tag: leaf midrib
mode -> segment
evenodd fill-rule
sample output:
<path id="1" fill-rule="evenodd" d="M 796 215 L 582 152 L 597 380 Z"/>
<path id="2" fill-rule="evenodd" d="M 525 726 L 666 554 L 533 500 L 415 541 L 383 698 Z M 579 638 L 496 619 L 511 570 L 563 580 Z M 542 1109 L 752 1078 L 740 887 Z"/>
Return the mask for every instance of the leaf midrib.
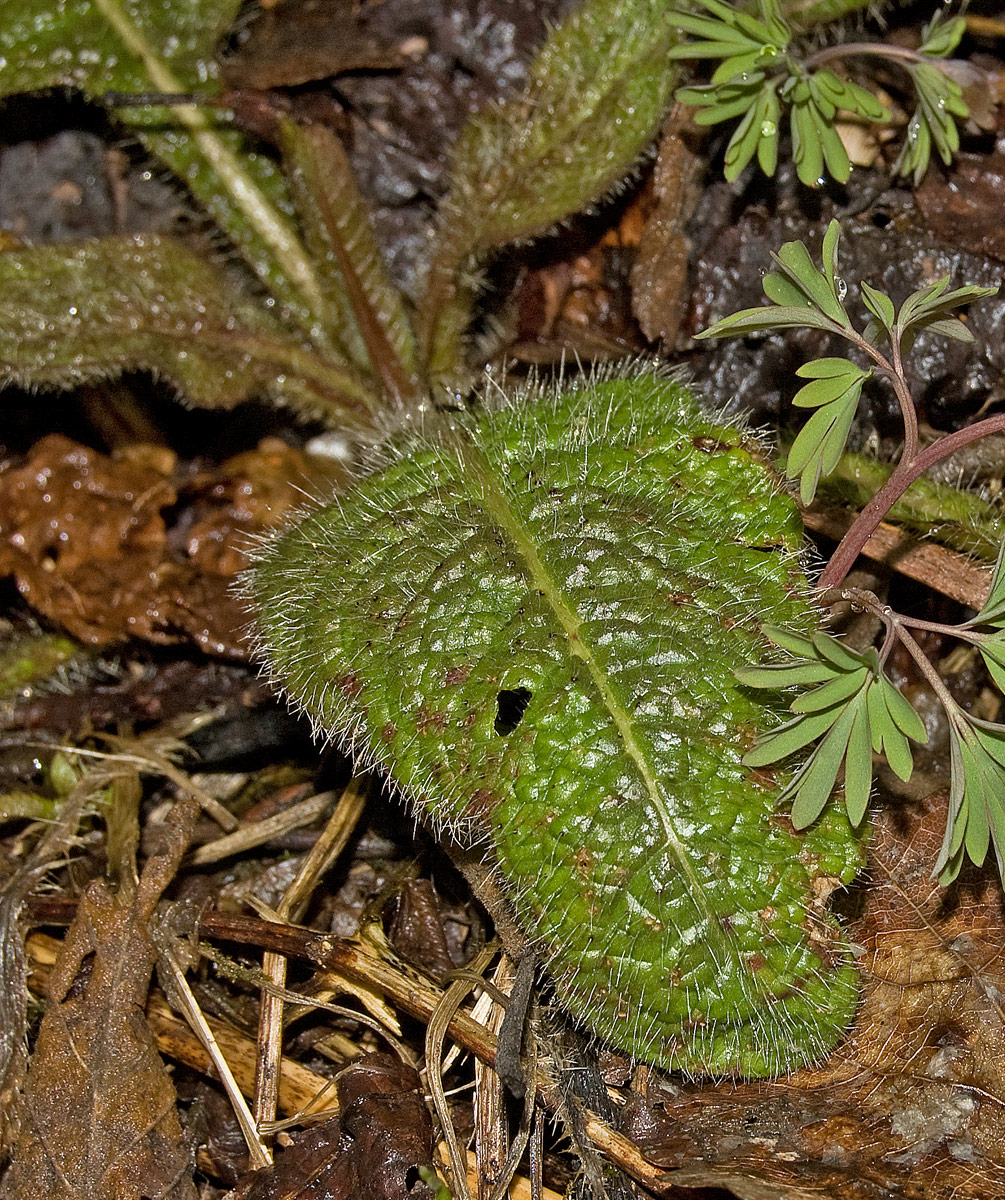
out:
<path id="1" fill-rule="evenodd" d="M 312 316 L 325 311 L 322 291 L 315 272 L 297 236 L 283 216 L 262 193 L 255 180 L 245 169 L 239 158 L 213 130 L 204 111 L 193 105 L 180 105 L 174 108 L 175 119 L 188 130 L 203 157 L 216 173 L 232 199 L 294 284 Z M 166 93 L 184 93 L 186 89 L 161 54 L 150 42 L 118 0 L 94 0 L 95 6 L 131 54 L 138 58 L 155 88 Z"/>
<path id="2" fill-rule="evenodd" d="M 686 843 L 678 835 L 657 774 L 637 734 L 632 720 L 613 683 L 589 646 L 580 635 L 583 620 L 564 598 L 560 587 L 539 553 L 532 535 L 513 509 L 507 496 L 498 483 L 490 461 L 480 446 L 469 444 L 463 451 L 464 465 L 476 479 L 485 511 L 506 535 L 524 564 L 530 581 L 544 597 L 564 632 L 569 650 L 584 662 L 623 744 L 626 753 L 638 770 L 665 832 L 666 842 L 691 887 L 694 899 L 707 917 L 712 918 L 703 884 L 697 873 Z"/>

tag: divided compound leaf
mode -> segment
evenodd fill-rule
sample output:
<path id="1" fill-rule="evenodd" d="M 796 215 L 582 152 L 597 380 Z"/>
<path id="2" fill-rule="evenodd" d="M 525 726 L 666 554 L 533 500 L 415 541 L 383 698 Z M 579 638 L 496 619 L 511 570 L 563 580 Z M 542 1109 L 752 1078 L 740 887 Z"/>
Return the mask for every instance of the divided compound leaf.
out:
<path id="1" fill-rule="evenodd" d="M 805 505 L 813 501 L 820 478 L 829 475 L 836 467 L 842 455 L 857 409 L 863 381 L 867 374 L 863 374 L 830 401 L 815 400 L 819 406 L 797 435 L 787 458 L 786 473 L 792 478 L 799 478 L 801 499 Z M 802 405 L 815 402 L 803 396 Z M 798 396 L 807 390 L 803 388 Z"/>
<path id="2" fill-rule="evenodd" d="M 831 718 L 831 727 L 783 793 L 792 796 L 791 818 L 796 829 L 805 829 L 818 819 L 835 788 L 838 774 L 847 752 L 849 740 L 858 709 L 858 703 L 850 703 L 839 708 Z M 856 701 L 863 697 L 856 696 Z"/>
<path id="3" fill-rule="evenodd" d="M 962 17 L 947 18 L 943 12 L 936 12 L 923 30 L 920 50 L 924 55 L 934 58 L 944 58 L 949 56 L 958 46 L 966 30 L 966 20 Z"/>
<path id="4" fill-rule="evenodd" d="M 762 285 L 765 294 L 771 303 L 768 307 L 745 309 L 721 319 L 695 335 L 696 339 L 742 336 L 755 332 L 798 327 L 816 328 L 846 337 L 852 332 L 851 322 L 844 308 L 845 285 L 837 273 L 837 257 L 840 238 L 840 224 L 832 219 L 825 233 L 822 248 L 822 268 L 816 268 L 805 245 L 798 241 L 786 242 L 773 257 L 779 269 L 765 275 Z"/>
<path id="5" fill-rule="evenodd" d="M 775 812 L 779 792 L 752 778 L 740 758 L 753 730 L 771 721 L 778 707 L 739 684 L 732 672 L 757 663 L 765 620 L 807 646 L 819 620 L 797 555 L 803 532 L 794 503 L 743 433 L 713 424 L 674 382 L 645 374 L 604 380 L 464 419 L 424 440 L 409 434 L 387 448 L 382 469 L 266 547 L 246 586 L 257 611 L 259 645 L 274 674 L 324 735 L 346 737 L 360 760 L 381 767 L 434 827 L 493 861 L 510 912 L 540 951 L 565 1009 L 620 1050 L 669 1068 L 764 1076 L 816 1059 L 838 1040 L 856 1005 L 856 974 L 831 916 L 812 898 L 818 877 L 849 880 L 859 859 L 856 839 L 843 814 L 832 810 L 801 835 Z"/>
<path id="6" fill-rule="evenodd" d="M 871 791 L 873 751 L 884 751 L 893 770 L 904 780 L 910 779 L 913 763 L 908 738 L 924 743 L 928 732 L 915 710 L 882 673 L 879 658 L 874 648 L 859 654 L 821 630 L 805 641 L 779 636 L 777 629 L 764 629 L 767 638 L 796 656 L 795 662 L 741 669 L 734 673 L 743 685 L 759 688 L 776 688 L 807 683 L 818 685 L 798 696 L 788 705 L 795 718 L 761 735 L 743 760 L 750 767 L 763 767 L 780 761 L 817 743 L 783 790 L 783 796 L 793 796 L 792 819 L 796 828 L 805 828 L 819 817 L 834 789 L 844 765 L 844 801 L 849 820 L 856 828 L 864 819 Z"/>
<path id="7" fill-rule="evenodd" d="M 736 129 L 725 152 L 724 175 L 727 181 L 734 181 L 756 153 L 762 170 L 769 175 L 773 174 L 777 162 L 778 142 L 778 125 L 781 113 L 777 92 L 777 82 L 768 80 L 758 88 L 756 99 Z"/>
<path id="8" fill-rule="evenodd" d="M 943 162 L 948 164 L 959 148 L 959 130 L 957 122 L 969 117 L 969 108 L 964 99 L 960 85 L 943 70 L 933 63 L 923 61 L 907 65 L 917 97 L 917 106 L 908 124 L 904 145 L 894 167 L 902 175 L 911 175 L 916 187 L 927 169 L 933 147 L 937 150 Z"/>
<path id="9" fill-rule="evenodd" d="M 966 286 L 946 292 L 950 279 L 946 275 L 914 293 L 905 300 L 897 316 L 896 329 L 901 338 L 908 331 L 916 333 L 926 329 L 963 341 L 973 342 L 973 336 L 958 318 L 948 318 L 951 312 L 974 301 L 997 294 L 998 287 Z"/>
<path id="10" fill-rule="evenodd" d="M 936 865 L 944 882 L 953 879 L 962 865 L 963 853 L 977 866 L 983 865 L 990 844 L 994 846 L 1000 873 L 1005 865 L 1005 802 L 1005 728 L 967 716 L 957 724 L 955 741 L 957 751 L 954 772 L 959 768 L 962 778 L 962 794 L 951 808 L 951 820 L 947 825 L 949 861 Z"/>

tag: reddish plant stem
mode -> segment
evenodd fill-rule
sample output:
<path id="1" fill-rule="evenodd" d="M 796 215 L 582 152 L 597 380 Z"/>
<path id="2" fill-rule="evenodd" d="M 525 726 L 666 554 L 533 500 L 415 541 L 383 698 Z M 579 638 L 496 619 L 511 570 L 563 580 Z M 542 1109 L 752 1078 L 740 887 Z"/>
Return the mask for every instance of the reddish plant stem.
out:
<path id="1" fill-rule="evenodd" d="M 898 402 L 904 426 L 904 447 L 900 458 L 909 462 L 914 462 L 918 452 L 919 440 L 917 412 L 913 397 L 904 376 L 901 342 L 900 336 L 893 338 L 892 355 L 892 371 L 891 380 Z"/>
<path id="2" fill-rule="evenodd" d="M 884 485 L 867 504 L 839 544 L 817 582 L 821 589 L 839 586 L 853 566 L 860 552 L 894 505 L 912 484 L 929 469 L 964 446 L 991 434 L 1005 432 L 1005 414 L 997 414 L 944 437 L 933 443 L 925 449 L 909 457 L 906 452 Z"/>
<path id="3" fill-rule="evenodd" d="M 927 56 L 923 55 L 917 50 L 906 47 L 884 43 L 858 43 L 850 42 L 824 48 L 807 57 L 804 61 L 804 66 L 813 70 L 830 61 L 851 56 L 876 56 L 912 64 L 931 61 Z"/>
<path id="4" fill-rule="evenodd" d="M 902 626 L 898 631 L 899 640 L 914 660 L 919 669 L 938 699 L 951 723 L 960 727 L 959 708 L 938 672 L 924 653 L 918 643 Z"/>

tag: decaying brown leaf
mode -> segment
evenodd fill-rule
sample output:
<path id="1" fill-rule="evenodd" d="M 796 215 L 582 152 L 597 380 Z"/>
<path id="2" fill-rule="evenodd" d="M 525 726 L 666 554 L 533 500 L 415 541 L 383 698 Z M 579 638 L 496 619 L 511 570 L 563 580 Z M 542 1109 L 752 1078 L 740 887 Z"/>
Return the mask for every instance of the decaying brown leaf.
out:
<path id="1" fill-rule="evenodd" d="M 655 205 L 647 220 L 640 239 L 638 256 L 631 273 L 632 309 L 645 336 L 651 341 L 673 347 L 685 310 L 687 291 L 689 244 L 685 231 L 699 200 L 704 161 L 692 147 L 693 133 L 682 127 L 688 122 L 684 110 L 676 108 L 670 118 L 659 148 L 653 180 Z"/>
<path id="2" fill-rule="evenodd" d="M 415 37 L 399 31 L 399 38 L 393 38 L 374 17 L 384 6 L 380 3 L 357 3 L 352 0 L 279 0 L 273 5 L 263 6 L 237 52 L 225 65 L 226 77 L 232 86 L 257 89 L 287 87 L 327 78 L 347 71 L 393 69 L 401 66 Z"/>
<path id="3" fill-rule="evenodd" d="M 851 940 L 860 947 L 864 985 L 863 1004 L 848 1039 L 824 1065 L 780 1080 L 652 1093 L 632 1107 L 625 1129 L 649 1159 L 666 1168 L 668 1180 L 683 1186 L 727 1186 L 745 1200 L 809 1196 L 851 1200 L 893 1195 L 910 1199 L 950 1195 L 956 1200 L 988 1200 L 1005 1194 L 1005 974 L 1000 951 L 1005 930 L 1000 889 L 993 868 L 969 874 L 947 892 L 930 878 L 945 819 L 944 797 L 910 811 L 898 806 L 879 815 L 871 857 L 871 879 L 863 892 L 863 910 L 850 927 Z"/>
<path id="4" fill-rule="evenodd" d="M 172 843 L 165 853 L 149 858 L 137 886 L 123 881 L 117 894 L 100 879 L 91 883 L 82 899 L 47 987 L 48 1004 L 29 1067 L 25 1093 L 25 1123 L 1 1194 L 7 1199 L 136 1200 L 142 1197 L 188 1200 L 194 1197 L 192 1149 L 186 1143 L 176 1109 L 174 1089 L 142 1015 L 156 953 L 146 926 L 159 897 L 176 872 L 198 810 L 193 802 L 182 801 L 175 812 Z"/>
<path id="5" fill-rule="evenodd" d="M 432 1193 L 420 1182 L 419 1167 L 432 1168 L 432 1124 L 421 1095 L 420 1083 L 416 1071 L 385 1054 L 371 1053 L 344 1071 L 337 1081 L 339 1115 L 292 1136 L 290 1146 L 279 1155 L 273 1168 L 250 1175 L 229 1194 L 228 1200 L 421 1200 Z"/>
<path id="6" fill-rule="evenodd" d="M 231 592 L 232 577 L 244 564 L 243 548 L 249 536 L 266 529 L 303 500 L 303 487 L 311 487 L 317 472 L 303 455 L 274 438 L 264 442 L 257 451 L 238 455 L 216 471 L 184 480 L 173 453 L 157 446 L 133 445 L 109 457 L 54 433 L 37 442 L 25 463 L 0 470 L 0 574 L 11 574 L 32 606 L 85 642 L 102 646 L 133 637 L 164 644 L 192 641 L 209 654 L 246 657 L 242 633 L 247 613 Z M 182 519 L 172 520 L 172 509 L 184 500 Z"/>
<path id="7" fill-rule="evenodd" d="M 999 146 L 991 153 L 986 155 L 960 154 L 949 173 L 930 171 L 915 192 L 920 213 L 933 234 L 942 241 L 1005 262 L 1005 233 L 1001 219 L 1001 199 L 1005 167 L 1005 154 Z"/>

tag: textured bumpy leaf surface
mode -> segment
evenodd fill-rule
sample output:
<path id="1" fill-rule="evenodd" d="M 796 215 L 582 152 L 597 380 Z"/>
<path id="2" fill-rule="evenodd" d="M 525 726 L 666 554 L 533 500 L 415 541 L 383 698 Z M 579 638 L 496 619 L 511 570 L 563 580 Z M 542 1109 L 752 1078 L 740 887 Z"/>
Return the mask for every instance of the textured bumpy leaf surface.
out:
<path id="1" fill-rule="evenodd" d="M 113 89 L 122 92 L 212 92 L 219 72 L 214 53 L 241 6 L 238 0 L 186 0 L 182 4 L 155 0 L 4 0 L 0 32 L 0 96 L 59 86 L 75 86 L 93 98 Z M 141 107 L 123 111 L 123 119 L 151 151 L 182 177 L 219 226 L 232 238 L 262 280 L 304 329 L 313 329 L 322 310 L 320 286 L 293 229 L 289 196 L 279 168 L 266 156 L 249 151 L 244 136 L 215 114 L 202 109 Z"/>
<path id="2" fill-rule="evenodd" d="M 386 465 L 338 503 L 320 509 L 266 548 L 248 586 L 258 608 L 259 637 L 273 672 L 323 732 L 347 738 L 363 760 L 381 765 L 433 825 L 475 845 L 484 844 L 521 926 L 539 945 L 563 1006 L 609 1042 L 646 1060 L 695 1072 L 774 1073 L 816 1058 L 837 1041 L 856 1005 L 856 973 L 822 901 L 836 878 L 849 880 L 858 862 L 857 844 L 843 816 L 829 815 L 800 836 L 777 810 L 778 788 L 741 765 L 757 730 L 779 719 L 760 695 L 739 685 L 732 672 L 763 657 L 762 622 L 810 635 L 816 623 L 796 554 L 803 533 L 794 504 L 744 435 L 701 416 L 684 389 L 647 376 L 594 382 L 577 391 L 489 413 L 434 440 L 407 439 L 391 449 Z"/>

